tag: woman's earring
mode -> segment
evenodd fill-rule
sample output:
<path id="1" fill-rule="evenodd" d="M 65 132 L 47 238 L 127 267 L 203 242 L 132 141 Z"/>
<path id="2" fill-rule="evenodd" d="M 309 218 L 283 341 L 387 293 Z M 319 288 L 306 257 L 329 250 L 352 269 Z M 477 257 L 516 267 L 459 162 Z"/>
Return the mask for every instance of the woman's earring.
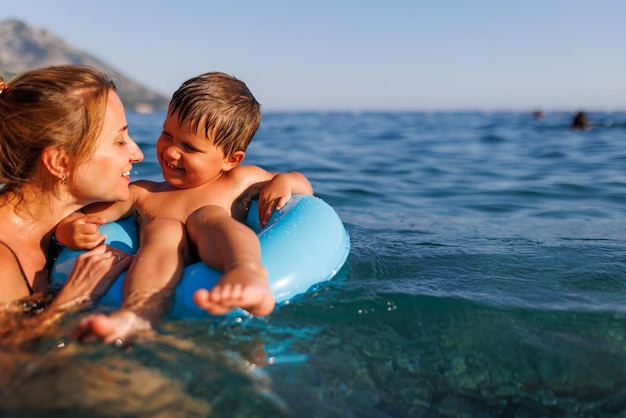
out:
<path id="1" fill-rule="evenodd" d="M 62 175 L 61 179 L 60 180 L 61 184 L 65 184 L 67 176 L 65 172 Z"/>

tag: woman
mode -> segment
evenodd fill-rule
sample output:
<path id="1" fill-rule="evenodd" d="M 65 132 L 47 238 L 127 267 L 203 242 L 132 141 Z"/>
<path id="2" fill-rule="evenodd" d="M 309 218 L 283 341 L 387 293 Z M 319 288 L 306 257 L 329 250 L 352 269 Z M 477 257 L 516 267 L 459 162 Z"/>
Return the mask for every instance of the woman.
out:
<path id="1" fill-rule="evenodd" d="M 16 77 L 6 84 L 0 79 L 0 183 L 4 184 L 0 192 L 0 304 L 27 298 L 37 292 L 45 292 L 50 284 L 49 271 L 54 255 L 53 234 L 59 221 L 88 204 L 101 201 L 128 200 L 131 165 L 144 159 L 142 152 L 129 135 L 123 107 L 112 81 L 99 71 L 92 68 L 79 66 L 58 66 L 29 71 Z M 129 266 L 132 257 L 111 247 L 101 245 L 79 257 L 66 283 L 47 308 L 47 313 L 79 306 L 100 296 L 117 276 Z"/>

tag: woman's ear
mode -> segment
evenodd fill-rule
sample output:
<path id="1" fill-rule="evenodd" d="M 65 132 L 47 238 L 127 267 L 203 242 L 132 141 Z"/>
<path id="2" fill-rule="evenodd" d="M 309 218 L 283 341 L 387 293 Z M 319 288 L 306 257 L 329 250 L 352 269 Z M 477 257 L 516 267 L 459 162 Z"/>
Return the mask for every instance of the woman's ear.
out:
<path id="1" fill-rule="evenodd" d="M 231 154 L 224 159 L 224 161 L 222 169 L 224 171 L 229 171 L 236 167 L 238 165 L 244 160 L 245 156 L 245 152 L 243 151 L 235 151 L 235 152 Z"/>
<path id="2" fill-rule="evenodd" d="M 50 174 L 63 182 L 68 175 L 71 167 L 71 160 L 66 151 L 58 147 L 48 147 L 43 150 L 41 158 L 41 163 Z"/>

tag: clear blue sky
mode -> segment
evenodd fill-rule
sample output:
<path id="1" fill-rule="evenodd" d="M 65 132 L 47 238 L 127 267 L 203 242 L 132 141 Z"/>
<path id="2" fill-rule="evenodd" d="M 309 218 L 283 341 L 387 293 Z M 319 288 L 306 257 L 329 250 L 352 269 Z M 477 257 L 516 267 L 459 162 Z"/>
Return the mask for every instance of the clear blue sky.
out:
<path id="1" fill-rule="evenodd" d="M 77 48 L 89 52 L 134 79 L 168 96 L 186 79 L 207 71 L 224 71 L 243 79 L 267 110 L 451 110 L 468 109 L 491 110 L 626 110 L 626 0 L 534 0 L 522 1 L 448 0 L 356 1 L 328 0 L 304 1 L 244 0 L 222 1 L 200 0 L 119 0 L 99 1 L 79 0 L 51 1 L 21 0 L 2 3 L 0 19 L 16 18 L 34 26 L 46 28 Z"/>

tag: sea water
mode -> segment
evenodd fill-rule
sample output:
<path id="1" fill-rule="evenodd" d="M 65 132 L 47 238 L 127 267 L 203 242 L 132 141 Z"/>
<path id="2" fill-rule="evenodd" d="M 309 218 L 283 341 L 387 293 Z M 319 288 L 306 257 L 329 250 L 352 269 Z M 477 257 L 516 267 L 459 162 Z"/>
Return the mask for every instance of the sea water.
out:
<path id="1" fill-rule="evenodd" d="M 224 321 L 164 319 L 155 333 L 124 347 L 73 342 L 67 335 L 79 315 L 70 316 L 49 336 L 16 350 L 5 349 L 0 387 L 0 416 L 147 417 L 357 417 L 626 416 L 626 113 L 589 113 L 592 130 L 570 131 L 571 113 L 547 113 L 542 120 L 523 113 L 265 113 L 261 128 L 249 148 L 245 162 L 274 171 L 299 170 L 311 180 L 317 194 L 337 210 L 351 236 L 352 248 L 345 266 L 333 280 L 321 284 L 265 318 L 244 318 Z M 154 146 L 164 115 L 129 114 L 130 133 L 145 151 L 145 162 L 135 165 L 133 178 L 161 179 Z"/>

